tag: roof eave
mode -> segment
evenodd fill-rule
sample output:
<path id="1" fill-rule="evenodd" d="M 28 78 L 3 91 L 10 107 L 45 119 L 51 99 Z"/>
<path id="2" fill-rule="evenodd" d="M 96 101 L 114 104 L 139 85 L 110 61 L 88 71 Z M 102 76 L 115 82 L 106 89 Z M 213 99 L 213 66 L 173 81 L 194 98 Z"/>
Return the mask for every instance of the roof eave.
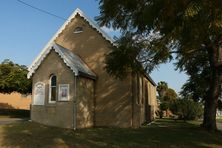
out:
<path id="1" fill-rule="evenodd" d="M 94 75 L 90 75 L 86 73 L 79 71 L 79 75 L 85 77 L 95 80 L 98 78 Z"/>
<path id="2" fill-rule="evenodd" d="M 150 81 L 153 86 L 157 86 L 157 85 L 154 81 L 150 76 L 149 74 L 145 73 L 144 72 L 144 76 Z"/>

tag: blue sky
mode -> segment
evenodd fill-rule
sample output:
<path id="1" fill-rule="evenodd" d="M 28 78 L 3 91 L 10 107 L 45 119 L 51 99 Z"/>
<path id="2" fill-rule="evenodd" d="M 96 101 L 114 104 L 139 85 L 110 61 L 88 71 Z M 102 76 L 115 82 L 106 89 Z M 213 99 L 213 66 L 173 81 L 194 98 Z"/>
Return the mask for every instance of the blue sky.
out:
<path id="1" fill-rule="evenodd" d="M 64 22 L 64 20 L 59 19 L 36 10 L 29 7 L 20 3 L 16 0 L 1 0 L 0 3 L 0 54 L 0 63 L 5 59 L 9 59 L 16 63 L 29 66 L 44 46 Z M 98 0 L 21 0 L 34 6 L 48 11 L 59 16 L 67 19 L 76 8 L 80 8 L 86 15 L 92 19 L 99 14 L 98 4 Z M 174 70 L 174 67 L 171 62 L 170 64 L 164 64 L 160 65 L 159 69 L 152 72 L 151 75 L 155 82 L 166 81 L 170 87 L 174 89 L 178 92 L 185 81 L 186 81 L 187 77 L 184 73 L 180 73 Z M 116 34 L 112 29 L 104 29 L 111 37 Z"/>

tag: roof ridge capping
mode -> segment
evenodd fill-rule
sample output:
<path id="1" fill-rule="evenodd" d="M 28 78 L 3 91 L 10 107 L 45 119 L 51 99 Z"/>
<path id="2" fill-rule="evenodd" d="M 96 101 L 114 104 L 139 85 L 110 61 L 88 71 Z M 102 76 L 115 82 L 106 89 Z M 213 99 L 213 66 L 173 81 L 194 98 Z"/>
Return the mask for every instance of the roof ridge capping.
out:
<path id="1" fill-rule="evenodd" d="M 114 46 L 117 46 L 114 44 L 114 40 L 97 25 L 97 24 L 84 14 L 84 12 L 78 8 L 76 8 L 76 9 L 68 18 L 63 24 L 52 37 L 44 47 L 40 53 L 34 60 L 30 66 L 28 68 L 29 71 L 28 76 L 29 79 L 30 73 L 33 73 L 35 70 L 36 64 L 38 67 L 39 63 L 39 59 L 41 63 L 41 61 L 42 57 L 47 50 L 50 45 L 52 45 L 56 37 L 65 29 L 66 25 L 68 25 L 73 18 L 78 14 L 82 17 L 88 22 L 90 26 L 97 30 L 102 36 Z"/>

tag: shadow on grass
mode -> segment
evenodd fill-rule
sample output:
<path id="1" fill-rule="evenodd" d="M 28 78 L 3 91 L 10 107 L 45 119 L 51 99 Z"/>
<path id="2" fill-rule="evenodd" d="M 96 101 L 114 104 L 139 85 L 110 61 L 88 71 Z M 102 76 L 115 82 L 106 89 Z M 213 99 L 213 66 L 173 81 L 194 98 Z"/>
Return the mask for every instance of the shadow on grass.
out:
<path id="1" fill-rule="evenodd" d="M 222 133 L 209 133 L 200 129 L 197 125 L 187 123 L 177 122 L 165 120 L 158 120 L 150 126 L 137 129 L 104 128 L 79 129 L 75 131 L 71 130 L 63 129 L 41 125 L 36 123 L 28 122 L 21 123 L 10 125 L 0 127 L 1 140 L 0 147 L 108 147 L 173 147 L 222 147 Z M 166 127 L 160 127 L 164 125 Z"/>
<path id="2" fill-rule="evenodd" d="M 164 127 L 175 128 L 198 128 L 197 126 L 201 125 L 200 124 L 200 123 L 193 121 L 195 122 L 191 122 L 182 120 L 176 120 L 168 118 L 164 118 L 166 119 L 156 119 L 156 122 L 152 125 L 156 125 L 160 127 Z"/>
<path id="3" fill-rule="evenodd" d="M 0 109 L 0 116 L 6 116 L 12 118 L 30 118 L 30 110 L 26 110 L 16 109 Z"/>

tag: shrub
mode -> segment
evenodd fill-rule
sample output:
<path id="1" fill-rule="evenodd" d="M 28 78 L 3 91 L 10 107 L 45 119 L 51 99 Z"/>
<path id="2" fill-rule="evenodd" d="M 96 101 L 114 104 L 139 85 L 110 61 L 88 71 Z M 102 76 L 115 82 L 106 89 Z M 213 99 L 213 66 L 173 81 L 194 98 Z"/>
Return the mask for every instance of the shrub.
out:
<path id="1" fill-rule="evenodd" d="M 193 100 L 185 99 L 178 99 L 171 103 L 170 108 L 170 110 L 174 113 L 172 114 L 178 115 L 179 119 L 188 120 L 193 120 L 201 118 L 203 115 L 203 106 L 202 104 L 198 102 L 194 102 Z"/>
<path id="2" fill-rule="evenodd" d="M 164 114 L 164 110 L 165 112 L 169 107 L 169 103 L 165 101 L 164 101 L 160 103 L 159 108 L 159 109 L 156 113 L 156 115 L 160 117 L 161 118 L 163 118 Z"/>
<path id="3" fill-rule="evenodd" d="M 160 104 L 160 110 L 162 110 L 163 111 L 168 109 L 169 107 L 169 103 L 164 101 Z"/>
<path id="4" fill-rule="evenodd" d="M 163 118 L 163 113 L 164 115 L 163 110 L 159 110 L 161 109 L 158 110 L 155 112 L 156 114 L 159 118 Z"/>

